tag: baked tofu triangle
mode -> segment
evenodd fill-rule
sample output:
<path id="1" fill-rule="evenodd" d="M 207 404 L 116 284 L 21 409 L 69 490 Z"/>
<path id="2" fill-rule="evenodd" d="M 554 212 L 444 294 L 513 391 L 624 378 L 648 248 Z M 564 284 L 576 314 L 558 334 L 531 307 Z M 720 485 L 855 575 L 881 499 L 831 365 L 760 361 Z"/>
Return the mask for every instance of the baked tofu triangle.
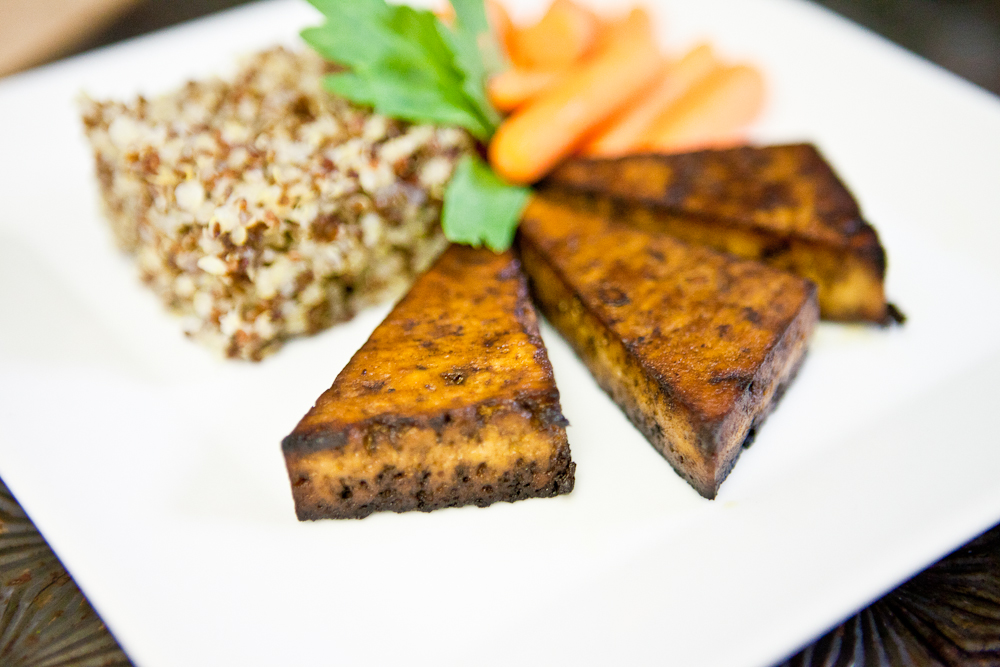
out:
<path id="1" fill-rule="evenodd" d="M 702 151 L 670 155 L 640 155 L 604 160 L 575 159 L 567 161 L 548 178 L 548 186 L 575 193 L 580 204 L 610 214 L 643 229 L 665 233 L 687 242 L 702 245 L 792 272 L 816 282 L 822 318 L 841 321 L 864 321 L 886 324 L 902 315 L 885 301 L 884 284 L 886 265 L 885 252 L 874 229 L 862 217 L 856 201 L 815 147 L 808 143 Z"/>
<path id="2" fill-rule="evenodd" d="M 748 444 L 798 369 L 818 317 L 815 286 L 808 281 L 753 261 L 739 260 L 703 247 L 690 246 L 665 235 L 648 233 L 537 195 L 525 211 L 518 234 L 522 260 L 540 309 L 575 349 L 602 387 L 677 472 L 705 497 L 713 498 L 736 461 L 743 445 Z"/>
<path id="3" fill-rule="evenodd" d="M 573 490 L 575 465 L 571 460 L 558 393 L 519 261 L 509 252 L 500 254 L 458 245 L 450 247 L 431 269 L 421 276 L 282 444 L 299 519 L 362 518 L 376 511 L 424 511 L 470 504 L 485 506 L 495 502 L 559 495 Z"/>

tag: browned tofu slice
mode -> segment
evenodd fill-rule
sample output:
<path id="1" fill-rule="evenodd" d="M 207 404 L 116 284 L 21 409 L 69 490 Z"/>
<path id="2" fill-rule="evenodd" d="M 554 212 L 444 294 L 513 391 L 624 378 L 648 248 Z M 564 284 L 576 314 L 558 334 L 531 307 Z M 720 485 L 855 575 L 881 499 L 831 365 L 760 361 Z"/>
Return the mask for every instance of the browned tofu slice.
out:
<path id="1" fill-rule="evenodd" d="M 453 245 L 414 285 L 282 444 L 299 519 L 362 518 L 376 511 L 432 510 L 446 507 L 553 496 L 573 490 L 574 474 L 558 392 L 519 261 L 511 254 Z"/>
<path id="2" fill-rule="evenodd" d="M 798 369 L 818 317 L 815 286 L 808 281 L 752 261 L 741 260 L 701 247 L 691 246 L 665 235 L 648 233 L 538 195 L 525 211 L 518 237 L 523 262 L 540 309 L 575 349 L 602 387 L 681 476 L 705 497 L 713 498 L 736 461 L 743 445 L 748 443 Z"/>
<path id="3" fill-rule="evenodd" d="M 843 321 L 865 321 L 886 324 L 899 315 L 895 308 L 887 304 L 884 291 L 885 253 L 873 228 L 862 219 L 858 204 L 814 146 L 805 144 L 711 150 L 672 155 L 640 155 L 607 160 L 574 159 L 566 162 L 551 175 L 546 184 L 578 194 L 577 203 L 611 215 L 647 230 L 663 232 L 690 243 L 705 245 L 747 259 L 754 259 L 812 280 L 817 286 L 822 318 Z"/>

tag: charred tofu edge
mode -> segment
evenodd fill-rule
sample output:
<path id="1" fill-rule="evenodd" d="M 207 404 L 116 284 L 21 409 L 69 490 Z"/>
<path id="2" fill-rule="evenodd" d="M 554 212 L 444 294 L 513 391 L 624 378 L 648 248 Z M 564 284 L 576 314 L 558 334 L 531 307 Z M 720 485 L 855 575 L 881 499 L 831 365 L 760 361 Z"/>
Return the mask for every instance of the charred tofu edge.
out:
<path id="1" fill-rule="evenodd" d="M 733 409 L 720 419 L 706 420 L 682 400 L 665 379 L 652 369 L 588 307 L 557 268 L 552 266 L 524 234 L 518 234 L 518 243 L 531 288 L 540 309 L 566 339 L 591 371 L 598 383 L 622 409 L 630 420 L 680 475 L 704 497 L 712 499 L 736 462 L 744 444 L 748 445 L 795 375 L 805 355 L 807 343 L 818 317 L 815 285 L 809 284 L 807 301 L 773 344 Z"/>
<path id="2" fill-rule="evenodd" d="M 602 210 L 649 231 L 667 233 L 686 242 L 699 244 L 795 273 L 818 284 L 821 315 L 826 320 L 850 322 L 862 321 L 885 325 L 904 321 L 897 308 L 885 300 L 886 254 L 875 229 L 862 216 L 859 205 L 836 172 L 812 144 L 790 144 L 772 146 L 752 146 L 670 155 L 643 154 L 611 158 L 575 158 L 564 163 L 543 183 L 543 189 L 559 196 L 576 198 L 577 204 Z M 693 209 L 684 202 L 700 164 L 730 165 L 746 180 L 745 170 L 759 157 L 766 160 L 768 155 L 780 155 L 798 166 L 786 179 L 804 178 L 816 183 L 813 224 L 804 228 L 780 231 L 773 226 L 756 218 L 752 209 L 743 217 L 717 214 L 696 205 Z M 768 188 L 763 189 L 757 202 L 759 212 L 768 210 Z M 663 164 L 671 174 L 676 173 L 676 183 L 667 180 Z"/>
<path id="3" fill-rule="evenodd" d="M 481 403 L 420 420 L 378 419 L 350 426 L 325 438 L 312 434 L 286 438 L 286 461 L 298 518 L 305 521 L 326 518 L 362 518 L 376 511 L 425 511 L 467 505 L 486 506 L 495 502 L 554 496 L 573 491 L 575 471 L 558 402 L 551 394 L 542 397 Z M 303 451 L 295 446 L 311 439 L 310 448 Z M 329 447 L 316 446 L 316 440 L 334 445 Z"/>
<path id="4" fill-rule="evenodd" d="M 300 520 L 327 518 L 362 518 L 376 511 L 426 511 L 446 507 L 553 496 L 573 490 L 575 466 L 571 459 L 558 392 L 519 260 L 512 254 L 473 258 L 474 249 L 453 247 L 438 262 L 443 271 L 419 282 L 383 322 L 282 444 L 297 514 Z M 341 382 L 346 388 L 373 376 L 363 369 L 385 355 L 385 344 L 394 349 L 395 327 L 408 327 L 411 315 L 425 311 L 424 298 L 440 297 L 441 301 L 431 307 L 430 326 L 436 332 L 436 310 L 448 311 L 447 302 L 465 289 L 441 290 L 438 281 L 466 275 L 466 261 L 506 285 L 497 300 L 475 293 L 498 311 L 510 333 L 528 354 L 519 363 L 534 367 L 526 374 L 513 374 L 514 385 L 503 381 L 488 385 L 467 402 L 454 402 L 467 394 L 462 378 L 443 378 L 455 386 L 450 399 L 412 403 L 413 392 L 373 383 L 384 399 L 374 407 L 364 396 L 352 395 L 346 413 L 334 391 Z M 465 345 L 484 345 L 478 339 L 457 333 L 450 351 L 458 354 Z M 488 358 L 508 354 L 486 344 Z M 425 354 L 419 337 L 410 340 L 419 354 Z M 475 300 L 462 304 L 471 312 L 479 312 Z M 438 369 L 432 367 L 418 372 L 432 374 Z"/>
<path id="5" fill-rule="evenodd" d="M 825 320 L 847 322 L 869 322 L 885 326 L 899 321 L 885 297 L 884 282 L 887 267 L 885 252 L 874 228 L 862 221 L 858 231 L 837 247 L 800 237 L 779 235 L 765 228 L 727 220 L 676 212 L 658 205 L 598 194 L 563 186 L 550 186 L 542 190 L 546 196 L 607 215 L 645 231 L 666 234 L 685 242 L 704 246 L 744 259 L 755 260 L 810 280 L 817 285 L 821 315 Z"/>

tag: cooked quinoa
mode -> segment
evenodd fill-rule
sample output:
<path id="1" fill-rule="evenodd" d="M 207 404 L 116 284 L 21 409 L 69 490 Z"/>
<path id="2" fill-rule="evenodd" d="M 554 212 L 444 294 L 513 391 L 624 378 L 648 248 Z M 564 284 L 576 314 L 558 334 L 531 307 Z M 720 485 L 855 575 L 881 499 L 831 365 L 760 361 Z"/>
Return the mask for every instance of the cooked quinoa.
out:
<path id="1" fill-rule="evenodd" d="M 81 100 L 85 130 L 94 150 L 104 204 L 119 246 L 135 255 L 141 276 L 182 319 L 185 332 L 229 357 L 259 360 L 291 336 L 310 334 L 352 317 L 359 307 L 398 295 L 447 245 L 439 228 L 441 197 L 458 157 L 472 149 L 470 137 L 460 129 L 407 124 L 378 115 L 322 91 L 321 79 L 328 67 L 316 54 L 273 49 L 250 57 L 231 82 L 216 79 L 190 83 L 172 94 L 130 102 Z"/>

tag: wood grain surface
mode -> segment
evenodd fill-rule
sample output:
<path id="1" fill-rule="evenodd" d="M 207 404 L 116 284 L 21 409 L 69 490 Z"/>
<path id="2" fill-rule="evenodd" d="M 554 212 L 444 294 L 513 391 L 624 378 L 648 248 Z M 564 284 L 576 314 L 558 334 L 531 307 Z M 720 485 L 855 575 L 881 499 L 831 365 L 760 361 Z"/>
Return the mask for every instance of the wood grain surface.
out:
<path id="1" fill-rule="evenodd" d="M 74 582 L 4 484 L 0 480 L 0 665 L 7 667 L 113 667 L 132 664 Z"/>
<path id="2" fill-rule="evenodd" d="M 1000 525 L 959 549 L 836 627 L 783 663 L 778 667 L 980 667 L 1000 665 Z"/>

